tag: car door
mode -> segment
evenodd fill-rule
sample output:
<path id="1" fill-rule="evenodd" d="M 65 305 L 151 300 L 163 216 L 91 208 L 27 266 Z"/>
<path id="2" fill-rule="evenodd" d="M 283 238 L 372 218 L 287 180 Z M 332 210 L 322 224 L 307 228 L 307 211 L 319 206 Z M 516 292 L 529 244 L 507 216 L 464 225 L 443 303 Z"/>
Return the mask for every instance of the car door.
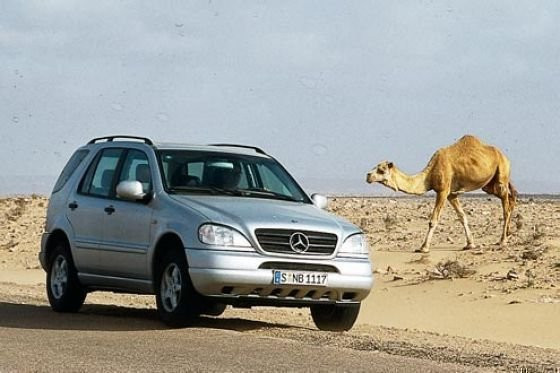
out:
<path id="1" fill-rule="evenodd" d="M 103 241 L 101 245 L 102 250 L 100 266 L 101 271 L 112 276 L 123 277 L 135 279 L 148 279 L 147 253 L 150 243 L 151 224 L 153 209 L 150 204 L 143 201 L 129 201 L 121 200 L 113 193 L 114 199 L 106 201 L 105 209 L 108 211 L 103 221 Z M 129 149 L 126 153 L 115 185 L 123 181 L 137 181 L 142 182 L 144 193 L 152 193 L 152 168 L 149 163 L 147 155 L 143 151 L 135 149 Z"/>
<path id="2" fill-rule="evenodd" d="M 108 148 L 102 150 L 94 157 L 78 187 L 69 197 L 68 202 L 67 217 L 72 227 L 74 237 L 75 249 L 73 254 L 76 266 L 81 273 L 99 273 L 100 247 L 103 240 L 104 231 L 102 223 L 106 215 L 104 208 L 107 203 L 114 177 L 123 149 Z"/>

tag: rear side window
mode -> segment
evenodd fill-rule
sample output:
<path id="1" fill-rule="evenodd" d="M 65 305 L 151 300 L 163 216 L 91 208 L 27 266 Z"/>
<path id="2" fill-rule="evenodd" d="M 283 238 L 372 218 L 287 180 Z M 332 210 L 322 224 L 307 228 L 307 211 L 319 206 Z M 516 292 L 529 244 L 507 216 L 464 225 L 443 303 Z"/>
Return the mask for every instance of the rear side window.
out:
<path id="1" fill-rule="evenodd" d="M 83 149 L 75 152 L 71 157 L 63 169 L 54 186 L 52 193 L 56 193 L 62 189 L 73 174 L 74 172 L 84 159 L 89 153 L 89 150 Z"/>
<path id="2" fill-rule="evenodd" d="M 108 197 L 112 195 L 114 182 L 115 173 L 121 156 L 123 151 L 122 149 L 109 148 L 102 151 L 101 155 L 97 157 L 97 162 L 94 167 L 90 167 L 83 180 L 80 189 L 80 193 L 85 194 L 102 197 Z"/>

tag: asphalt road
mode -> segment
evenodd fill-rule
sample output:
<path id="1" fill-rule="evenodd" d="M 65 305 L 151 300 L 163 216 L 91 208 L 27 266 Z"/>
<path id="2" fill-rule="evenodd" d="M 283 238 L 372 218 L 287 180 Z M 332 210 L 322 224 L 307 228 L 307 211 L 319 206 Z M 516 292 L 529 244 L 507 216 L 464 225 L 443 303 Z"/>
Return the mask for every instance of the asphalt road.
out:
<path id="1" fill-rule="evenodd" d="M 473 371 L 460 366 L 376 352 L 309 345 L 299 341 L 259 336 L 257 330 L 279 325 L 255 321 L 231 318 L 204 318 L 194 327 L 182 329 L 168 329 L 158 321 L 154 310 L 148 310 L 99 305 L 87 305 L 80 314 L 59 314 L 52 312 L 48 306 L 0 302 L 0 371 L 221 371 L 321 371 L 428 372 Z M 243 333 L 247 331 L 256 331 L 256 333 Z"/>

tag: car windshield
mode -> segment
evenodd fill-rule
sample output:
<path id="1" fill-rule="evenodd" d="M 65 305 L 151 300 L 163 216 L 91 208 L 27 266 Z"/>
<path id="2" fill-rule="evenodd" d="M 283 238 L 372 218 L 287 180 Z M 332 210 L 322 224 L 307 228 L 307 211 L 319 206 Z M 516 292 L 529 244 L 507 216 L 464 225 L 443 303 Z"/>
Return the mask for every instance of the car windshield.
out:
<path id="1" fill-rule="evenodd" d="M 189 150 L 158 150 L 163 172 L 163 180 L 169 193 L 199 193 L 237 196 L 241 197 L 275 199 L 310 203 L 309 199 L 301 188 L 280 164 L 273 159 L 255 156 L 214 152 Z"/>

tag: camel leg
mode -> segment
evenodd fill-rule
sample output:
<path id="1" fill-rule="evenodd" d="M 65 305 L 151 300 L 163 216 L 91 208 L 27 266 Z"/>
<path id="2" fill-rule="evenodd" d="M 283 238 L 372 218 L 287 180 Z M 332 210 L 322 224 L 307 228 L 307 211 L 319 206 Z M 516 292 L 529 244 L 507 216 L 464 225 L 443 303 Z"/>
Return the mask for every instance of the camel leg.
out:
<path id="1" fill-rule="evenodd" d="M 436 227 L 438 225 L 441 212 L 445 204 L 445 201 L 448 195 L 448 192 L 438 192 L 437 194 L 436 201 L 429 224 L 429 229 L 424 242 L 420 248 L 415 251 L 425 253 L 429 252 L 430 248 L 431 240 Z"/>
<path id="2" fill-rule="evenodd" d="M 449 202 L 455 210 L 457 214 L 460 221 L 462 222 L 464 229 L 467 241 L 467 245 L 463 248 L 464 250 L 473 249 L 477 246 L 474 243 L 473 237 L 469 227 L 467 217 L 462 207 L 456 194 L 451 194 L 447 197 Z"/>
<path id="3" fill-rule="evenodd" d="M 502 192 L 500 197 L 502 202 L 503 214 L 503 226 L 502 235 L 499 244 L 502 248 L 507 245 L 509 226 L 510 224 L 511 212 L 507 187 L 503 187 L 500 189 L 505 189 L 505 193 Z"/>
<path id="4" fill-rule="evenodd" d="M 494 181 L 494 180 L 482 188 L 482 190 L 497 197 L 501 200 L 502 204 L 503 214 L 503 227 L 502 234 L 500 240 L 496 245 L 503 247 L 507 244 L 507 240 L 510 222 L 512 207 L 509 202 L 509 191 L 507 185 L 499 181 Z"/>
<path id="5" fill-rule="evenodd" d="M 509 237 L 512 233 L 511 232 L 511 217 L 517 201 L 517 191 L 511 182 L 509 182 L 508 185 L 508 192 L 509 212 L 509 216 L 507 230 L 507 234 Z"/>

